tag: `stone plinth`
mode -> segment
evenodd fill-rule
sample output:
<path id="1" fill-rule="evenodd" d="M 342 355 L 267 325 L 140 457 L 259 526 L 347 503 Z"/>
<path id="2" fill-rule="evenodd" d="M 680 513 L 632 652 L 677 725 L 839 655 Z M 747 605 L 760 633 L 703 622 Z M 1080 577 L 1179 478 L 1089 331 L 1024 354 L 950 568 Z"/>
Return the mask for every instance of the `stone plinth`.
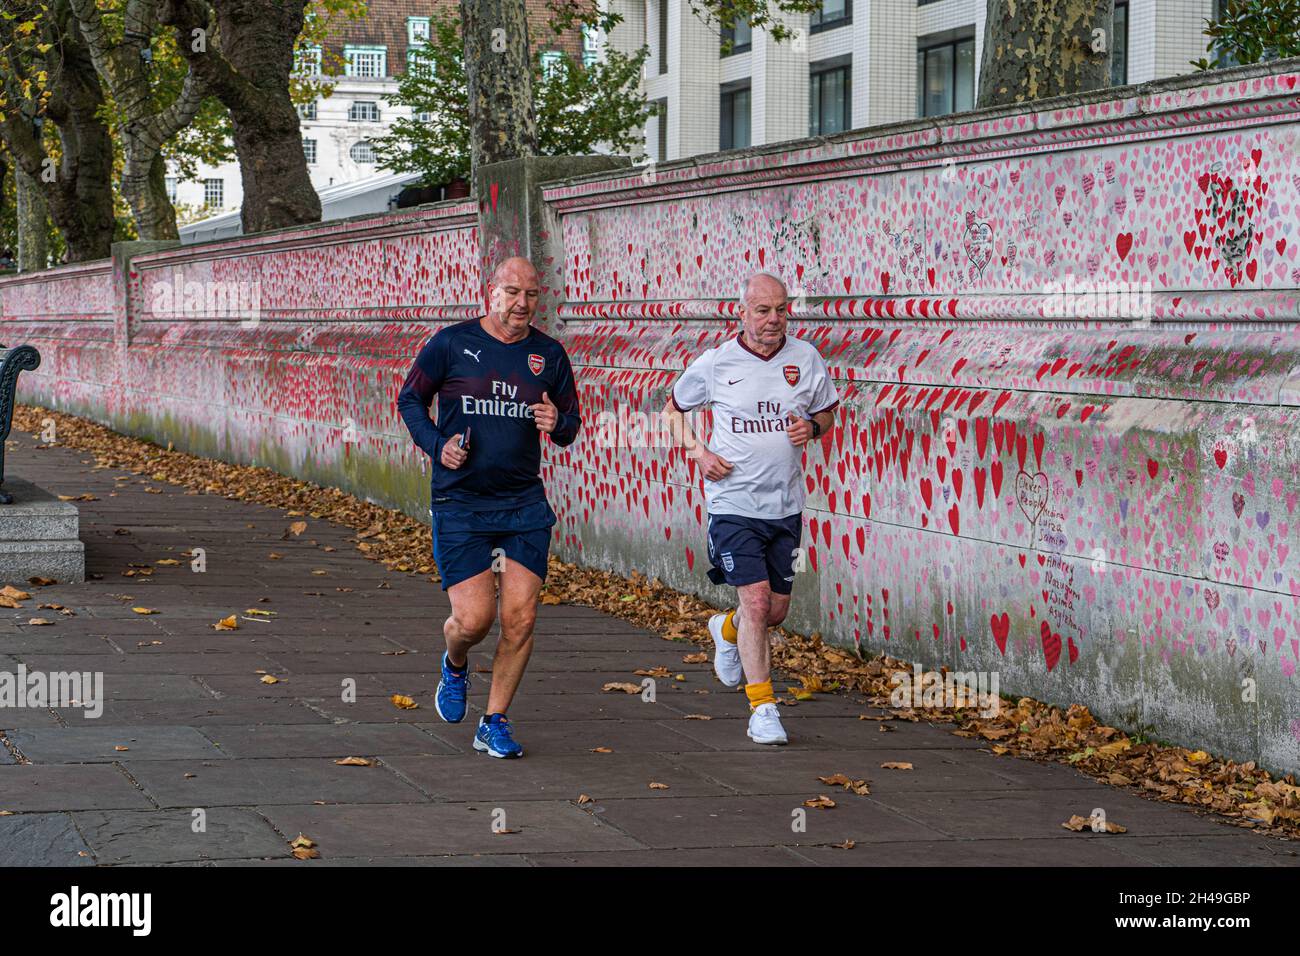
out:
<path id="1" fill-rule="evenodd" d="M 6 476 L 3 489 L 14 496 L 13 504 L 0 505 L 0 583 L 10 582 L 21 587 L 32 576 L 51 578 L 63 583 L 81 583 L 85 581 L 84 545 L 79 538 L 79 514 L 75 504 L 61 501 L 47 491 L 21 478 Z"/>

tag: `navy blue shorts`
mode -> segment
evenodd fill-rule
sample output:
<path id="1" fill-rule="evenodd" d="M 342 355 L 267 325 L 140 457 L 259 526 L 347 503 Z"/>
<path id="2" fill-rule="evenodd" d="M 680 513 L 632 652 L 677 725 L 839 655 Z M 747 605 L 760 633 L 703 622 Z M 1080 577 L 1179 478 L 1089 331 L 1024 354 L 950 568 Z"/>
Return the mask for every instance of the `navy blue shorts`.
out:
<path id="1" fill-rule="evenodd" d="M 544 501 L 522 507 L 489 511 L 445 511 L 431 512 L 433 555 L 441 576 L 441 588 L 445 590 L 493 567 L 496 557 L 505 557 L 522 565 L 545 581 L 551 531 L 557 519 L 548 502 Z"/>
<path id="2" fill-rule="evenodd" d="M 798 514 L 780 519 L 763 519 L 721 514 L 708 516 L 708 547 L 712 568 L 706 573 L 714 584 L 726 584 L 737 587 L 766 580 L 774 593 L 789 595 L 792 591 L 796 553 L 800 543 L 802 530 L 802 515 Z"/>

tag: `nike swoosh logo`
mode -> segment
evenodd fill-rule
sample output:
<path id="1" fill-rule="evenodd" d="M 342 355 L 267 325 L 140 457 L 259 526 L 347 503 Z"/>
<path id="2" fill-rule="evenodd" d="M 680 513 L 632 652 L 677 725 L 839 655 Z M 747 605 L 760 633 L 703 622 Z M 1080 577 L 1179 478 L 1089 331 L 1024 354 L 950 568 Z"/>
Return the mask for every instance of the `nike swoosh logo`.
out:
<path id="1" fill-rule="evenodd" d="M 739 379 L 735 380 L 728 380 L 728 384 L 731 385 L 737 384 L 739 382 L 743 381 L 743 379 Z"/>

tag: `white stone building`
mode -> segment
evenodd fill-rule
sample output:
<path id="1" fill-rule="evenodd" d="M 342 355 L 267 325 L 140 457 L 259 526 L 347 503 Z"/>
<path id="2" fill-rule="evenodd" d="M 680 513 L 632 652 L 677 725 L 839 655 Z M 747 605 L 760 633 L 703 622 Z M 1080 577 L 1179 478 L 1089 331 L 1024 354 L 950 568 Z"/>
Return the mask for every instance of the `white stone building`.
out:
<path id="1" fill-rule="evenodd" d="M 739 28 L 731 54 L 723 56 L 717 26 L 707 26 L 691 13 L 689 0 L 606 0 L 625 19 L 603 39 L 615 49 L 629 52 L 647 44 L 651 48 L 643 87 L 648 99 L 659 103 L 666 113 L 646 124 L 645 148 L 648 158 L 664 161 L 724 149 L 757 145 L 972 108 L 977 87 L 986 12 L 986 0 L 825 0 L 819 14 L 785 17 L 788 27 L 799 32 L 798 38 L 775 44 L 765 32 Z M 1192 71 L 1191 61 L 1205 56 L 1204 21 L 1215 14 L 1215 0 L 1122 0 L 1116 3 L 1114 82 L 1121 86 Z"/>

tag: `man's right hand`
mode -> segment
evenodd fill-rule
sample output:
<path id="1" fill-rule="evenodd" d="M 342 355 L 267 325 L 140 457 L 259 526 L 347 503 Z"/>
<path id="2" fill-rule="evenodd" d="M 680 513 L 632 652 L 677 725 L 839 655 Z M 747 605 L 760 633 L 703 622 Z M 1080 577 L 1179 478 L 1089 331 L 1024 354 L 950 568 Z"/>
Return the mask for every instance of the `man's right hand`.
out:
<path id="1" fill-rule="evenodd" d="M 734 464 L 707 449 L 702 449 L 699 456 L 699 460 L 703 471 L 704 477 L 712 481 L 717 481 L 725 477 L 734 468 Z"/>
<path id="2" fill-rule="evenodd" d="M 444 445 L 440 457 L 442 466 L 452 470 L 458 469 L 467 460 L 468 452 L 459 446 L 463 436 L 458 434 L 449 439 Z"/>

